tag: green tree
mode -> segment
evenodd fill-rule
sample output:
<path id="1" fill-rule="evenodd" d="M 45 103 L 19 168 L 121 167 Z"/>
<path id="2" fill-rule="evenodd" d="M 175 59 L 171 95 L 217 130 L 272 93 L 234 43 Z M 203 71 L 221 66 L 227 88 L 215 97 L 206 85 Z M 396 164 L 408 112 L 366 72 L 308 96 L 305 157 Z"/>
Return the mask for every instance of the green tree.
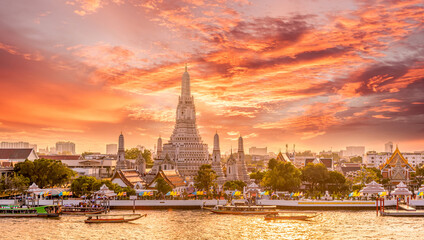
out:
<path id="1" fill-rule="evenodd" d="M 94 192 L 98 191 L 103 184 L 105 184 L 108 188 L 116 193 L 124 191 L 123 190 L 118 184 L 114 183 L 113 183 L 109 180 L 99 180 L 94 177 L 85 176 L 81 176 L 73 180 L 71 186 L 71 190 L 74 194 L 76 196 L 80 196 L 84 195 L 87 196 L 91 196 Z"/>
<path id="2" fill-rule="evenodd" d="M 158 178 L 156 181 L 156 188 L 158 191 L 159 192 L 164 195 L 173 189 L 171 188 L 173 187 L 169 186 L 169 184 L 162 178 Z"/>
<path id="3" fill-rule="evenodd" d="M 325 183 L 328 181 L 329 177 L 329 172 L 327 168 L 322 164 L 317 164 L 309 163 L 302 169 L 302 173 L 301 177 L 303 181 L 308 181 L 311 185 L 311 190 L 313 191 L 317 190 L 324 191 L 325 187 Z"/>
<path id="4" fill-rule="evenodd" d="M 338 193 L 345 192 L 349 190 L 349 187 L 346 181 L 346 179 L 342 173 L 335 171 L 330 171 L 329 173 L 328 186 L 328 190 L 333 193 Z"/>
<path id="5" fill-rule="evenodd" d="M 197 176 L 194 177 L 194 184 L 197 189 L 199 189 L 209 191 L 210 187 L 214 186 L 216 185 L 215 180 L 218 178 L 214 170 L 213 172 L 211 165 L 209 164 L 204 164 L 199 168 Z"/>
<path id="6" fill-rule="evenodd" d="M 95 190 L 93 187 L 97 180 L 95 177 L 85 176 L 81 176 L 73 180 L 71 186 L 71 190 L 75 196 L 84 196 L 82 195 L 88 196 L 92 194 Z"/>
<path id="7" fill-rule="evenodd" d="M 301 171 L 292 164 L 291 163 L 279 162 L 276 166 L 266 172 L 263 178 L 262 185 L 273 190 L 282 191 L 294 191 L 298 189 L 301 183 Z"/>
<path id="8" fill-rule="evenodd" d="M 143 154 L 142 151 L 137 148 L 133 148 L 125 150 L 125 158 L 128 159 L 135 159 L 137 158 L 139 154 Z M 147 162 L 147 159 L 146 160 Z"/>
<path id="9" fill-rule="evenodd" d="M 424 176 L 424 166 L 419 166 L 414 170 L 416 170 L 415 173 L 412 173 L 411 176 L 419 186 L 421 186 L 423 182 Z"/>
<path id="10" fill-rule="evenodd" d="M 223 187 L 224 187 L 225 190 L 243 190 L 244 187 L 248 185 L 247 184 L 240 180 L 232 180 L 234 181 L 229 181 L 225 182 Z"/>
<path id="11" fill-rule="evenodd" d="M 136 191 L 132 188 L 127 186 L 128 187 L 124 187 L 122 190 L 122 191 L 127 193 L 127 196 L 134 195 L 136 195 Z"/>
<path id="12" fill-rule="evenodd" d="M 250 179 L 254 179 L 256 184 L 260 184 L 266 173 L 266 171 L 258 171 L 250 173 Z"/>
<path id="13" fill-rule="evenodd" d="M 20 175 L 15 174 L 12 176 L 1 176 L 0 179 L 0 193 L 3 194 L 8 192 L 13 193 L 21 193 L 25 192 L 28 188 L 29 184 L 29 179 L 25 177 Z"/>
<path id="14" fill-rule="evenodd" d="M 46 159 L 43 158 L 32 161 L 26 160 L 26 161 L 16 164 L 14 168 L 14 172 L 27 178 L 32 182 L 36 183 L 40 188 L 60 186 L 63 186 L 69 183 L 76 173 L 65 165 L 61 163 L 61 161 Z"/>
<path id="15" fill-rule="evenodd" d="M 272 169 L 277 166 L 278 162 L 275 158 L 271 158 L 268 162 L 268 169 Z"/>
<path id="16" fill-rule="evenodd" d="M 353 180 L 353 182 L 355 185 L 366 186 L 364 185 L 373 181 L 380 182 L 379 175 L 380 174 L 381 176 L 381 171 L 379 174 L 375 169 L 371 168 L 362 168 L 361 171 L 360 170 L 357 175 Z"/>

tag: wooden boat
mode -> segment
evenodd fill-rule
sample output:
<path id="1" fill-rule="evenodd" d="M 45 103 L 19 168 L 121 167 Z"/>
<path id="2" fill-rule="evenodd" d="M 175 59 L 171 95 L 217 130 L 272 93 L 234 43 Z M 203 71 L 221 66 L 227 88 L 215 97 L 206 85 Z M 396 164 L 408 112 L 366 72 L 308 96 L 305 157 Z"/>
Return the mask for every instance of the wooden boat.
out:
<path id="1" fill-rule="evenodd" d="M 62 212 L 63 214 L 72 215 L 80 215 L 95 214 L 99 214 L 105 211 L 105 208 L 101 207 L 81 207 L 66 206 L 62 207 Z"/>
<path id="2" fill-rule="evenodd" d="M 281 212 L 277 212 L 277 214 L 272 214 L 266 215 L 264 219 L 267 220 L 308 220 L 313 218 L 319 215 L 318 213 L 314 212 L 285 212 L 279 211 Z"/>
<path id="3" fill-rule="evenodd" d="M 61 207 L 59 206 L 53 205 L 50 205 L 46 206 L 33 207 L 7 206 L 0 206 L 0 217 L 58 217 L 61 213 Z"/>
<path id="4" fill-rule="evenodd" d="M 133 221 L 139 219 L 139 218 L 147 216 L 147 214 L 142 215 L 140 214 L 120 214 L 122 215 L 116 214 L 111 214 L 107 215 L 99 214 L 94 214 L 92 215 L 87 215 L 88 218 L 85 221 L 85 223 L 123 223 Z"/>
<path id="5" fill-rule="evenodd" d="M 235 204 L 233 205 L 217 205 L 213 208 L 203 208 L 209 210 L 214 213 L 221 214 L 243 215 L 262 215 L 273 214 L 277 214 L 276 210 L 276 206 L 268 206 L 250 205 L 246 205 L 246 203 L 235 202 Z"/>

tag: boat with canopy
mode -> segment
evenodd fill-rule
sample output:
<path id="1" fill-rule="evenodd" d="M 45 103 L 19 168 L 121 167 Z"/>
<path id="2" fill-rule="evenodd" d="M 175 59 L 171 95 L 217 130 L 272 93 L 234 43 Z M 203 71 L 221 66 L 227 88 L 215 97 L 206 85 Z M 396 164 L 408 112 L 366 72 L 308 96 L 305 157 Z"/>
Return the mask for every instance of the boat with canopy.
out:
<path id="1" fill-rule="evenodd" d="M 89 207 L 71 206 L 63 206 L 62 209 L 63 209 L 62 213 L 64 214 L 71 215 L 80 215 L 95 214 L 99 214 L 107 210 L 105 208 L 100 206 L 98 207 Z"/>
<path id="2" fill-rule="evenodd" d="M 60 206 L 55 205 L 41 206 L 37 207 L 33 207 L 9 206 L 10 205 L 4 206 L 5 205 L 1 206 L 0 207 L 0 217 L 59 217 L 62 211 Z"/>
<path id="3" fill-rule="evenodd" d="M 245 215 L 260 215 L 273 214 L 277 214 L 276 207 L 277 206 L 266 206 L 254 205 L 250 205 L 246 204 L 243 200 L 243 202 L 234 202 L 234 204 L 220 205 L 216 205 L 215 207 L 211 208 L 203 208 L 209 210 L 214 213 L 221 214 Z"/>

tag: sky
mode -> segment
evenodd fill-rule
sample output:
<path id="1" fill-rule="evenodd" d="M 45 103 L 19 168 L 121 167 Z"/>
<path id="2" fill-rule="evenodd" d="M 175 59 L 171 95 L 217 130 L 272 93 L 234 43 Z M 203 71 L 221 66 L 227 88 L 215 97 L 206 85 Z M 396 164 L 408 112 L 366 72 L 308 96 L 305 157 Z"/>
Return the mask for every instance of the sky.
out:
<path id="1" fill-rule="evenodd" d="M 218 132 L 223 153 L 237 147 L 237 138 L 243 135 L 246 151 L 250 146 L 265 147 L 274 152 L 284 151 L 287 144 L 298 151 L 310 149 L 314 151 L 343 149 L 347 146 L 366 146 L 367 150 L 383 151 L 385 143 L 389 141 L 399 145 L 401 151 L 423 151 L 424 146 L 424 3 L 420 0 L 299 0 L 295 1 L 245 0 L 141 0 L 34 0 L 30 1 L 2 0 L 0 6 L 0 141 L 27 141 L 43 148 L 61 140 L 74 141 L 78 152 L 89 151 L 105 152 L 105 143 L 117 143 L 120 132 L 124 133 L 127 148 L 141 145 L 153 149 L 159 135 L 167 142 L 173 130 L 182 74 L 187 62 L 197 114 L 197 124 L 203 140 L 212 149 L 214 133 Z"/>

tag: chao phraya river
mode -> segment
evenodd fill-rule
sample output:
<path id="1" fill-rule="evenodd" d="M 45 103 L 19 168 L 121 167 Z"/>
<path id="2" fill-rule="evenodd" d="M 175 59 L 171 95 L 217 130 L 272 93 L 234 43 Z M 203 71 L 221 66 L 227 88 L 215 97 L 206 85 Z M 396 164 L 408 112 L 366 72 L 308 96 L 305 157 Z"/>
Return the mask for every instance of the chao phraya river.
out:
<path id="1" fill-rule="evenodd" d="M 1 239 L 144 239 L 423 239 L 422 227 L 424 222 L 423 218 L 402 218 L 376 217 L 375 211 L 322 211 L 322 215 L 310 221 L 281 220 L 277 222 L 273 221 L 265 221 L 262 216 L 216 215 L 207 211 L 197 210 L 138 210 L 137 213 L 148 213 L 147 217 L 139 219 L 130 223 L 104 224 L 84 224 L 85 217 L 79 216 L 63 216 L 59 219 L 0 218 Z M 132 213 L 132 211 L 121 211 L 115 210 L 113 214 L 126 213 Z"/>

